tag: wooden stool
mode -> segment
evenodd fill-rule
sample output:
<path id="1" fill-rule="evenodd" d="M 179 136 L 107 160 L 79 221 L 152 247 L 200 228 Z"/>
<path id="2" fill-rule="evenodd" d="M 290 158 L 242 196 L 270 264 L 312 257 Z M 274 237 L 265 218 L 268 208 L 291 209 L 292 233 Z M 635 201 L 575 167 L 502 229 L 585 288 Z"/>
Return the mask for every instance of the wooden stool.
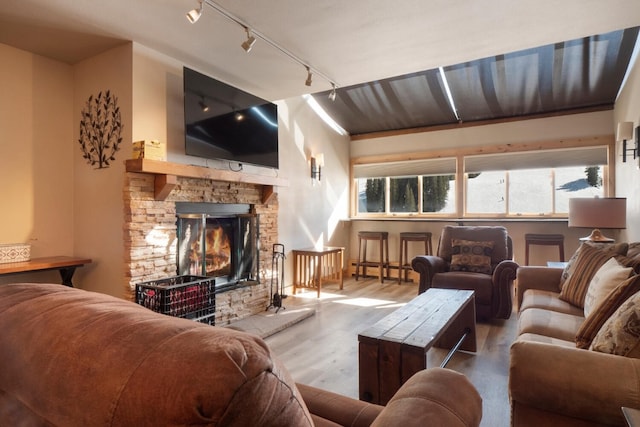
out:
<path id="1" fill-rule="evenodd" d="M 525 234 L 525 265 L 529 265 L 529 245 L 554 246 L 558 246 L 559 252 L 559 261 L 564 263 L 564 235 L 560 234 Z"/>
<path id="2" fill-rule="evenodd" d="M 358 280 L 359 276 L 360 268 L 362 265 L 362 275 L 366 277 L 366 270 L 368 266 L 379 268 L 379 279 L 382 284 L 384 280 L 383 270 L 386 266 L 386 276 L 389 277 L 389 263 L 388 240 L 388 232 L 376 232 L 362 231 L 358 233 L 358 259 L 356 265 L 356 270 L 355 279 Z M 366 253 L 367 247 L 367 242 L 370 241 L 378 241 L 379 245 L 380 253 L 379 261 L 367 261 Z"/>
<path id="3" fill-rule="evenodd" d="M 432 255 L 432 233 L 428 232 L 401 232 L 399 235 L 400 238 L 399 243 L 399 257 L 398 284 L 400 284 L 404 273 L 404 280 L 408 282 L 407 275 L 407 270 L 411 270 L 411 265 L 409 264 L 408 245 L 409 242 L 424 242 L 424 255 Z"/>

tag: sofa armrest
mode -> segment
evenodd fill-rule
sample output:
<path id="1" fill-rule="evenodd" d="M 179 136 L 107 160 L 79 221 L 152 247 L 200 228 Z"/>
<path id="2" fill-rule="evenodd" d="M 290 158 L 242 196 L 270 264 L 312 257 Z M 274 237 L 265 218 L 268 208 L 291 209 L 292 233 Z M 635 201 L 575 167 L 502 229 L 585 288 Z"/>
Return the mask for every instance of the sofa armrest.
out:
<path id="1" fill-rule="evenodd" d="M 476 389 L 464 375 L 449 369 L 431 368 L 418 372 L 402 385 L 385 407 L 351 398 L 303 384 L 296 385 L 310 413 L 317 425 L 337 425 L 357 427 L 362 426 L 382 427 L 389 426 L 415 427 L 429 425 L 463 426 L 467 427 L 478 426 L 482 417 L 482 400 Z"/>
<path id="2" fill-rule="evenodd" d="M 418 294 L 421 294 L 431 287 L 432 281 L 435 274 L 446 271 L 447 269 L 446 261 L 442 258 L 436 256 L 426 255 L 423 255 L 414 257 L 411 264 L 414 271 L 418 272 L 420 276 Z"/>
<path id="3" fill-rule="evenodd" d="M 524 293 L 527 289 L 533 289 L 544 290 L 554 292 L 560 292 L 560 282 L 563 270 L 562 268 L 556 268 L 537 266 L 520 266 L 517 271 L 517 275 L 516 298 L 518 311 L 522 305 L 522 301 Z"/>
<path id="4" fill-rule="evenodd" d="M 384 408 L 383 406 L 365 402 L 311 386 L 302 384 L 296 384 L 297 387 L 315 423 L 322 425 L 323 423 L 318 423 L 318 418 L 344 426 L 363 427 L 369 427 L 371 424 Z"/>
<path id="5" fill-rule="evenodd" d="M 640 407 L 640 359 L 629 358 L 587 350 L 536 342 L 517 340 L 511 345 L 511 352 L 509 382 L 509 393 L 513 408 L 515 403 L 545 411 L 609 425 L 624 425 L 621 406 Z"/>
<path id="6" fill-rule="evenodd" d="M 494 287 L 494 293 L 499 293 L 499 298 L 492 298 L 493 309 L 492 310 L 496 318 L 508 319 L 510 317 L 513 310 L 512 295 L 512 284 L 516 277 L 516 274 L 519 266 L 516 262 L 509 260 L 503 260 L 498 264 L 494 270 L 492 279 Z"/>
<path id="7" fill-rule="evenodd" d="M 482 416 L 482 399 L 473 385 L 463 374 L 448 369 L 438 368 L 430 368 L 414 374 L 395 394 L 374 422 L 371 427 L 395 426 L 410 427 L 434 426 L 465 427 L 479 426 Z"/>

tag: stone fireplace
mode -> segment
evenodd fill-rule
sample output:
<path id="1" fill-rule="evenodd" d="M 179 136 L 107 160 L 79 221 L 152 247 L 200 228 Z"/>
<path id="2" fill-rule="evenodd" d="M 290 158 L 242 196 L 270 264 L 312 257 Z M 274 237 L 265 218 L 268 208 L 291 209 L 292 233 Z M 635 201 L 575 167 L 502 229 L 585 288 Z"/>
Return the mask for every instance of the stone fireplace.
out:
<path id="1" fill-rule="evenodd" d="M 263 185 L 257 184 L 178 176 L 174 183 L 159 201 L 157 176 L 152 173 L 126 172 L 124 183 L 124 248 L 126 288 L 130 299 L 135 300 L 135 284 L 189 273 L 178 270 L 178 214 L 186 214 L 177 210 L 185 206 L 222 204 L 227 206 L 242 206 L 249 212 L 232 214 L 253 217 L 259 232 L 259 239 L 255 249 L 257 256 L 252 273 L 243 272 L 247 278 L 252 274 L 258 279 L 243 281 L 216 295 L 216 325 L 223 325 L 265 310 L 269 303 L 269 282 L 271 278 L 271 249 L 277 241 L 277 220 L 278 208 L 277 193 L 269 194 L 265 201 Z M 188 269 L 199 267 L 189 264 Z M 228 283 L 228 277 L 220 281 Z M 228 224 L 227 231 L 234 227 Z"/>

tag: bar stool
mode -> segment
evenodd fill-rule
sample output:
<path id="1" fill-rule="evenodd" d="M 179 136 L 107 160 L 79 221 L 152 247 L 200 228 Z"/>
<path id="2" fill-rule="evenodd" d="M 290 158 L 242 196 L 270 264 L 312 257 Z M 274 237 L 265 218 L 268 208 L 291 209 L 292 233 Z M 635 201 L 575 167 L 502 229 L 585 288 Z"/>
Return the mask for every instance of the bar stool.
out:
<path id="1" fill-rule="evenodd" d="M 525 234 L 525 265 L 529 265 L 529 245 L 554 246 L 558 246 L 559 252 L 559 261 L 564 263 L 564 235 L 560 234 Z"/>
<path id="2" fill-rule="evenodd" d="M 366 270 L 368 266 L 379 268 L 379 279 L 382 284 L 384 280 L 383 268 L 386 268 L 386 276 L 389 277 L 389 262 L 388 239 L 388 232 L 380 232 L 362 231 L 358 233 L 358 259 L 356 265 L 356 270 L 355 279 L 358 280 L 359 276 L 360 268 L 362 265 L 362 275 L 366 277 Z M 368 241 L 377 241 L 379 244 L 379 250 L 380 256 L 379 261 L 368 261 L 366 254 Z"/>
<path id="3" fill-rule="evenodd" d="M 408 282 L 407 275 L 407 271 L 412 269 L 409 263 L 408 254 L 408 242 L 424 242 L 424 255 L 432 255 L 432 233 L 428 232 L 401 232 L 399 235 L 399 257 L 398 284 L 400 284 L 402 280 L 402 276 L 404 273 L 404 280 Z"/>

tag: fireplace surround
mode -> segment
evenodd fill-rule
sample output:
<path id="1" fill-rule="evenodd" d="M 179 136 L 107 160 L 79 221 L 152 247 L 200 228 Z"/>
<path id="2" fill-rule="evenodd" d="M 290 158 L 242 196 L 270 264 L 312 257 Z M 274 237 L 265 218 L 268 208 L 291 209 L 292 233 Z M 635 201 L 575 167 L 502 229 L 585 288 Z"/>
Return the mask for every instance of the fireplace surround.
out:
<path id="1" fill-rule="evenodd" d="M 203 178 L 177 177 L 176 184 L 164 200 L 156 200 L 155 175 L 148 173 L 126 172 L 124 183 L 124 270 L 126 298 L 135 301 L 135 284 L 142 282 L 170 277 L 179 274 L 177 258 L 178 254 L 177 204 L 202 204 L 244 205 L 249 207 L 248 215 L 254 215 L 259 232 L 256 247 L 257 257 L 255 267 L 256 280 L 243 280 L 231 289 L 216 295 L 216 325 L 223 325 L 265 310 L 269 303 L 269 291 L 268 286 L 271 276 L 271 249 L 278 239 L 277 232 L 278 199 L 276 192 L 265 201 L 262 184 L 221 181 Z M 233 215 L 246 215 L 237 213 Z"/>

